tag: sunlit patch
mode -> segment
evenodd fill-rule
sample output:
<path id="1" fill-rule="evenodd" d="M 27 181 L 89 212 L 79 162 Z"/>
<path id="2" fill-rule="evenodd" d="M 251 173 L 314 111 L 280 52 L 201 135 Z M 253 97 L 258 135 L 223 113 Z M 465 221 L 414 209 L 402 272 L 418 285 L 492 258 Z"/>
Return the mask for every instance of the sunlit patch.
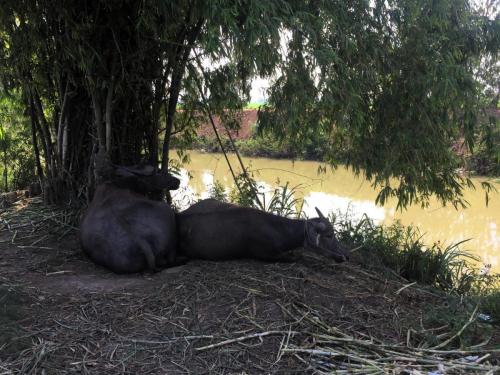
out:
<path id="1" fill-rule="evenodd" d="M 355 222 L 359 222 L 365 214 L 377 224 L 383 221 L 385 217 L 385 212 L 384 208 L 376 206 L 374 202 L 365 200 L 353 200 L 347 197 L 342 197 L 337 195 L 320 192 L 312 192 L 303 198 L 305 203 L 303 209 L 305 213 L 308 217 L 315 217 L 316 213 L 314 207 L 321 207 L 321 210 L 327 215 L 332 213 L 337 214 L 344 214 L 348 213 L 350 218 Z"/>
<path id="2" fill-rule="evenodd" d="M 210 189 L 213 185 L 214 181 L 214 177 L 213 174 L 208 171 L 204 171 L 202 174 L 202 179 L 203 183 L 207 189 Z"/>
<path id="3" fill-rule="evenodd" d="M 178 177 L 180 180 L 180 184 L 178 189 L 171 192 L 172 201 L 174 206 L 180 210 L 184 210 L 197 201 L 197 195 L 194 189 L 190 185 L 190 180 L 188 170 L 182 169 L 178 172 L 180 173 Z"/>
<path id="4" fill-rule="evenodd" d="M 274 190 L 273 186 L 263 181 L 258 181 L 256 182 L 257 186 L 257 192 L 258 190 L 260 196 L 259 199 L 263 200 L 262 204 L 267 205 L 267 201 L 268 203 L 273 196 Z"/>
<path id="5" fill-rule="evenodd" d="M 484 276 L 489 274 L 491 270 L 492 265 L 490 264 L 485 264 L 481 269 L 479 273 L 479 275 Z"/>

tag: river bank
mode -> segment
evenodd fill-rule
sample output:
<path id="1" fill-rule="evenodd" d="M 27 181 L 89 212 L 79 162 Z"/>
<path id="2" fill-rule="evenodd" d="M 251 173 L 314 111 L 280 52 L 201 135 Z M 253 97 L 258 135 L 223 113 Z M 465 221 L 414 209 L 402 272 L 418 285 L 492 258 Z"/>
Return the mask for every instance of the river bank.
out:
<path id="1" fill-rule="evenodd" d="M 257 157 L 273 159 L 283 159 L 303 161 L 313 161 L 322 162 L 326 160 L 327 155 L 324 148 L 321 145 L 327 140 L 320 140 L 316 142 L 312 142 L 302 147 L 297 147 L 281 142 L 270 137 L 258 137 L 254 136 L 249 138 L 236 140 L 235 144 L 240 154 L 247 157 Z M 467 174 L 474 177 L 493 178 L 500 179 L 500 165 L 497 160 L 486 154 L 480 149 L 476 154 L 463 154 L 464 161 L 464 165 L 461 170 L 463 174 Z M 190 144 L 189 150 L 210 153 L 221 153 L 222 149 L 219 143 L 214 137 L 198 137 Z M 232 146 L 230 140 L 226 137 L 222 137 L 222 142 L 224 150 L 232 150 Z M 342 164 L 342 155 L 337 155 L 338 161 Z M 457 150 L 464 148 L 458 144 L 455 148 Z"/>
<path id="2" fill-rule="evenodd" d="M 154 274 L 134 275 L 115 275 L 91 263 L 81 252 L 73 220 L 78 218 L 60 209 L 43 205 L 39 198 L 21 200 L 0 214 L 0 302 L 0 368 L 7 373 L 69 372 L 110 374 L 129 373 L 291 373 L 326 372 L 372 374 L 434 372 L 453 374 L 492 374 L 499 370 L 500 331 L 498 326 L 484 320 L 485 307 L 472 298 L 456 295 L 406 280 L 389 272 L 367 268 L 360 252 L 355 252 L 349 263 L 335 264 L 330 260 L 305 253 L 296 263 L 267 263 L 244 260 L 224 262 L 196 261 Z"/>
<path id="3" fill-rule="evenodd" d="M 328 156 L 325 152 L 325 145 L 329 142 L 327 134 L 318 135 L 298 145 L 292 145 L 285 141 L 279 140 L 269 134 L 257 135 L 258 109 L 244 109 L 239 120 L 239 128 L 230 130 L 229 131 L 241 155 L 248 157 L 261 157 L 273 159 L 284 159 L 323 162 Z M 468 152 L 463 137 L 455 141 L 451 149 L 463 160 L 463 172 L 476 177 L 493 177 L 500 178 L 500 165 L 497 153 L 487 149 L 484 142 L 477 140 L 473 153 Z M 214 135 L 212 125 L 208 123 L 204 123 L 197 129 L 195 138 L 186 146 L 192 150 L 211 153 L 218 153 L 222 152 L 221 146 Z M 232 146 L 227 134 L 227 130 L 216 115 L 214 121 L 225 150 L 232 150 Z M 490 110 L 488 114 L 500 122 L 500 110 Z M 336 157 L 339 163 L 346 159 L 343 155 L 337 153 Z"/>

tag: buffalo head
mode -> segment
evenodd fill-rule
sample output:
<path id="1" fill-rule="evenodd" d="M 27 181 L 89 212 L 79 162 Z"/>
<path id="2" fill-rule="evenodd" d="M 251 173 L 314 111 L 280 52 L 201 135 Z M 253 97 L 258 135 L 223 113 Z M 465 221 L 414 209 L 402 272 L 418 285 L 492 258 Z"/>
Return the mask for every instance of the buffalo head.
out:
<path id="1" fill-rule="evenodd" d="M 112 179 L 113 183 L 117 186 L 130 189 L 142 194 L 155 193 L 164 190 L 176 190 L 179 186 L 180 182 L 179 179 L 169 174 L 156 171 L 154 167 L 150 165 L 145 165 L 141 166 L 126 167 L 122 166 L 115 166 L 114 175 Z"/>
<path id="2" fill-rule="evenodd" d="M 337 262 L 343 262 L 349 259 L 349 255 L 347 251 L 342 248 L 339 242 L 336 238 L 334 229 L 331 223 L 321 212 L 318 208 L 315 209 L 320 217 L 307 220 L 305 227 L 306 236 L 305 241 L 305 247 L 333 259 Z"/>
<path id="3" fill-rule="evenodd" d="M 175 190 L 179 187 L 180 181 L 175 177 L 167 173 L 158 172 L 152 165 L 143 164 L 131 166 L 120 166 L 112 163 L 108 153 L 102 148 L 95 154 L 94 163 L 94 168 L 96 181 L 97 185 L 106 182 L 110 182 L 117 187 L 132 190 L 143 195 L 160 192 L 164 190 Z"/>

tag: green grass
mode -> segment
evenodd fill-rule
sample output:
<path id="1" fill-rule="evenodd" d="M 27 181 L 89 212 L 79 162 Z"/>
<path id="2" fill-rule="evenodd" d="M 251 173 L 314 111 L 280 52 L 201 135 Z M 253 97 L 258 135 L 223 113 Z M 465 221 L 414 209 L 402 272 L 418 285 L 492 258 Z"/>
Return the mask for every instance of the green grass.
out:
<path id="1" fill-rule="evenodd" d="M 444 245 L 439 242 L 427 247 L 422 240 L 422 236 L 416 228 L 402 226 L 399 222 L 389 226 L 377 226 L 367 217 L 356 223 L 348 217 L 334 218 L 339 239 L 346 247 L 358 249 L 351 257 L 367 268 L 391 278 L 396 274 L 410 282 L 418 282 L 412 287 L 428 289 L 432 293 L 440 296 L 441 302 L 437 304 L 423 302 L 423 312 L 420 321 L 407 321 L 408 339 L 411 345 L 430 347 L 438 345 L 442 348 L 466 348 L 479 343 L 488 342 L 499 329 L 494 327 L 500 324 L 500 275 L 487 273 L 477 267 L 478 258 L 462 248 L 466 241 L 448 245 Z"/>
<path id="2" fill-rule="evenodd" d="M 262 102 L 249 102 L 245 107 L 245 109 L 258 109 L 265 104 Z"/>
<path id="3" fill-rule="evenodd" d="M 377 268 L 385 267 L 395 272 L 400 276 L 410 281 L 416 281 L 456 295 L 473 294 L 498 282 L 498 279 L 493 278 L 489 275 L 482 275 L 480 270 L 474 265 L 480 259 L 462 248 L 467 241 L 446 245 L 437 242 L 430 246 L 423 243 L 421 233 L 415 227 L 404 227 L 398 222 L 390 226 L 377 226 L 366 216 L 356 224 L 348 218 L 335 218 L 339 240 L 352 248 L 359 248 L 359 259 L 366 267 Z"/>
<path id="4" fill-rule="evenodd" d="M 260 191 L 257 183 L 251 174 L 247 177 L 241 172 L 236 178 L 239 188 L 235 186 L 227 194 L 223 184 L 219 181 L 215 180 L 210 188 L 208 192 L 209 197 L 224 202 L 230 202 L 241 206 L 259 208 L 279 216 L 286 217 L 300 217 L 302 213 L 303 200 L 296 198 L 296 193 L 300 186 L 290 187 L 288 181 L 285 185 L 276 187 L 268 199 L 262 190 Z M 259 201 L 257 203 L 256 194 Z"/>

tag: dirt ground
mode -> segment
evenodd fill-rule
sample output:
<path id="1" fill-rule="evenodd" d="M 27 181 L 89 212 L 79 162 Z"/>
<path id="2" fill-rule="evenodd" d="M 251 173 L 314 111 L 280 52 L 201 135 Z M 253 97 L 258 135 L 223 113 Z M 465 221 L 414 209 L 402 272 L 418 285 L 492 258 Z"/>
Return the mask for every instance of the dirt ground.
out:
<path id="1" fill-rule="evenodd" d="M 120 374 L 214 374 L 372 373 L 421 374 L 438 370 L 442 361 L 450 369 L 445 373 L 469 373 L 454 356 L 446 363 L 447 354 L 432 353 L 441 357 L 424 358 L 426 351 L 409 351 L 407 344 L 414 345 L 415 341 L 406 328 L 418 321 L 425 305 L 445 303 L 445 297 L 415 288 L 396 278 L 387 279 L 364 269 L 355 262 L 341 264 L 319 257 L 307 256 L 295 263 L 266 263 L 248 260 L 221 262 L 195 261 L 154 274 L 117 275 L 94 265 L 82 252 L 70 219 L 65 212 L 53 212 L 34 201 L 29 204 L 24 202 L 0 217 L 0 374 L 44 374 L 67 373 Z M 476 373 L 488 373 L 498 361 L 491 352 L 484 370 Z M 412 352 L 416 360 L 403 359 Z"/>

